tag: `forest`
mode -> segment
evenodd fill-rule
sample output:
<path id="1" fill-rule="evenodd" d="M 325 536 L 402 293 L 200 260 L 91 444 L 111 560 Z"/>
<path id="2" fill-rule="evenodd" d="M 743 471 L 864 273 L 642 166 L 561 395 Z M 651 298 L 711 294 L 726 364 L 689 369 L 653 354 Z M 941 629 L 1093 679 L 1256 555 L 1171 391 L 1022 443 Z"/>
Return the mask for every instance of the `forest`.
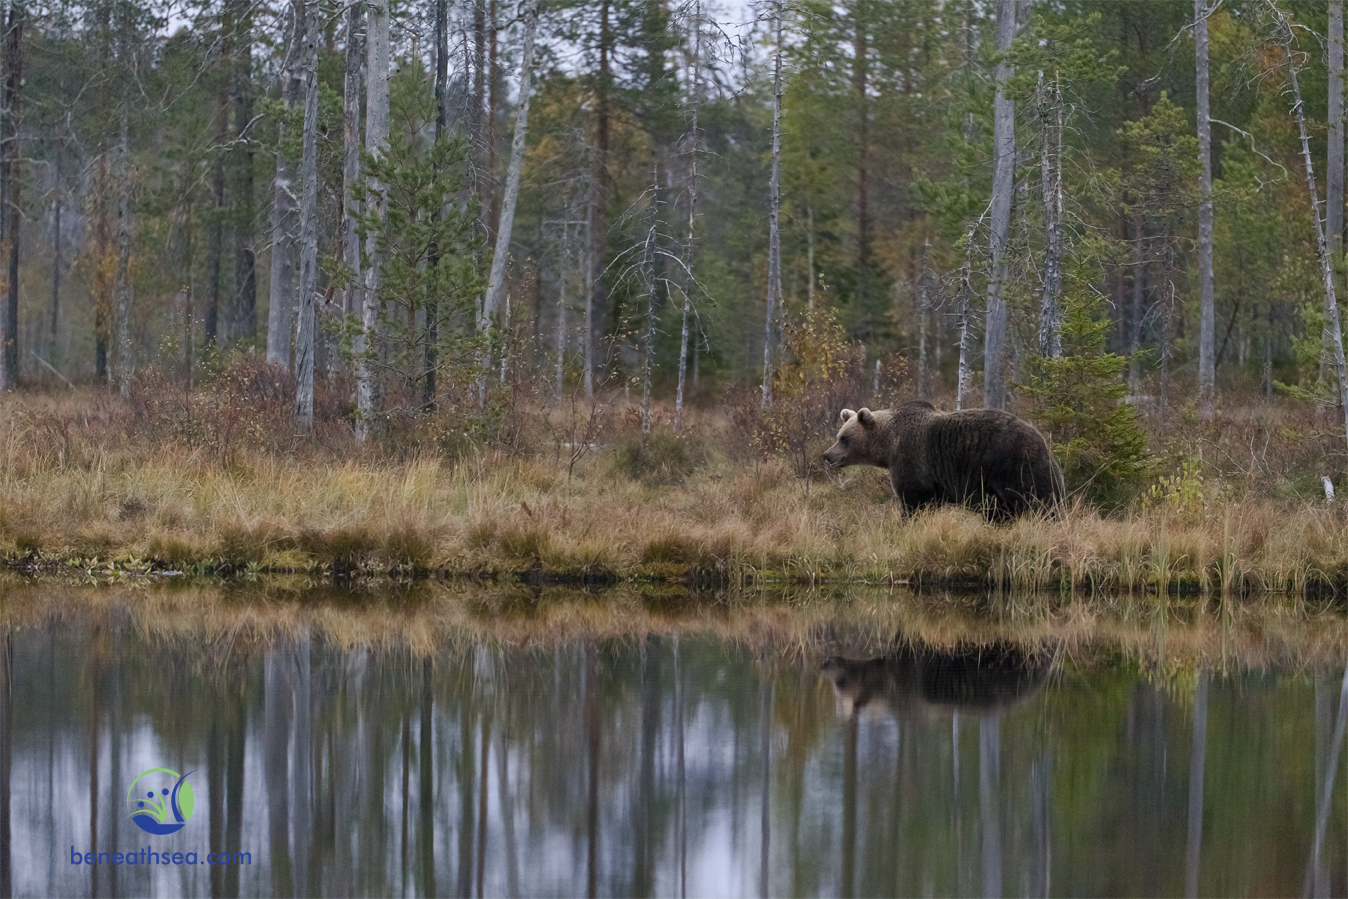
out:
<path id="1" fill-rule="evenodd" d="M 1095 348 L 1125 357 L 1128 392 L 1168 406 L 1186 397 L 1279 392 L 1336 405 L 1338 373 L 1316 225 L 1320 218 L 1336 283 L 1343 226 L 1341 17 L 1338 3 L 857 0 L 839 4 L 780 0 L 729 10 L 705 0 L 500 3 L 167 2 L 90 2 L 6 3 L 0 192 L 5 198 L 5 384 L 110 382 L 124 391 L 150 369 L 188 378 L 230 351 L 254 352 L 299 377 L 343 386 L 370 421 L 390 410 L 422 410 L 485 379 L 486 355 L 552 375 L 555 390 L 644 380 L 662 397 L 739 385 L 769 390 L 775 368 L 791 357 L 784 330 L 817 309 L 832 315 L 873 366 L 902 371 L 912 391 L 998 407 L 1036 372 L 1034 360 Z"/>
<path id="2" fill-rule="evenodd" d="M 430 0 L 426 3 L 226 0 L 9 2 L 0 43 L 0 383 L 5 388 L 1 544 L 12 565 L 142 569 L 520 572 L 740 579 L 842 577 L 1049 584 L 1256 586 L 1295 592 L 1348 578 L 1338 505 L 1322 503 L 1348 465 L 1348 373 L 1339 308 L 1345 273 L 1342 3 L 1285 0 L 1029 2 L 1025 0 L 775 0 L 724 8 L 708 0 Z M 887 511 L 879 472 L 827 473 L 821 459 L 843 407 L 885 407 L 918 396 L 944 409 L 1007 408 L 1037 425 L 1064 468 L 1071 515 L 999 531 L 952 510 L 913 530 Z M 1272 534 L 1262 522 L 1296 508 L 1297 526 Z"/>

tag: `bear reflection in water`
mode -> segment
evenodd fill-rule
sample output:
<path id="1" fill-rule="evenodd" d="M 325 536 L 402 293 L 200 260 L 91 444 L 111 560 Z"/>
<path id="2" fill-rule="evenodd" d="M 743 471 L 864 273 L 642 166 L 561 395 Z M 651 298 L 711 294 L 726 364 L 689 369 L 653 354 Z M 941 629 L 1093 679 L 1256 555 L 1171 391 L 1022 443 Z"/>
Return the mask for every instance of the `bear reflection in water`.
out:
<path id="1" fill-rule="evenodd" d="M 1001 714 L 1031 696 L 1042 684 L 1048 667 L 1047 660 L 1006 641 L 987 644 L 962 643 L 945 649 L 918 642 L 904 642 L 891 654 L 868 660 L 854 660 L 835 656 L 827 659 L 820 670 L 831 680 L 848 717 L 867 709 L 878 711 L 887 710 L 897 718 L 919 718 L 958 712 Z"/>

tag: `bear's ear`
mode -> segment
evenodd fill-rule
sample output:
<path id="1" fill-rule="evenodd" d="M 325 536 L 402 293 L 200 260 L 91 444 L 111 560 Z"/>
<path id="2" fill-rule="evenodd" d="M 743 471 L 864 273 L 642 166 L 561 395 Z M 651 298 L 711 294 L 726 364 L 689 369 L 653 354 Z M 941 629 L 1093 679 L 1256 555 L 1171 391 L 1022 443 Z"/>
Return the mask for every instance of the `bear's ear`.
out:
<path id="1" fill-rule="evenodd" d="M 856 416 L 856 412 L 850 409 L 845 408 L 840 411 L 840 419 L 842 423 L 846 423 Z"/>
<path id="2" fill-rule="evenodd" d="M 875 418 L 871 411 L 867 408 L 861 408 L 857 414 L 857 416 L 861 424 L 866 427 L 872 427 L 875 423 Z"/>

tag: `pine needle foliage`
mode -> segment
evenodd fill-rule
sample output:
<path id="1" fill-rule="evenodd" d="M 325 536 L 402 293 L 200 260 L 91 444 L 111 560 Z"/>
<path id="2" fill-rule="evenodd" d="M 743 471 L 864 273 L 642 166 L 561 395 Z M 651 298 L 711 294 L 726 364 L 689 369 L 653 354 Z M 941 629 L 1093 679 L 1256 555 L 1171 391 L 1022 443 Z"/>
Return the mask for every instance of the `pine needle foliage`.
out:
<path id="1" fill-rule="evenodd" d="M 1122 509 L 1157 473 L 1156 459 L 1148 452 L 1146 436 L 1139 425 L 1135 407 L 1126 401 L 1127 387 L 1123 374 L 1130 359 L 1104 349 L 1111 322 L 1097 314 L 1096 304 L 1077 296 L 1065 297 L 1062 357 L 1034 359 L 1029 380 L 1021 389 L 1031 402 L 1030 417 L 1041 426 L 1062 468 L 1068 491 L 1080 494 L 1106 512 Z"/>

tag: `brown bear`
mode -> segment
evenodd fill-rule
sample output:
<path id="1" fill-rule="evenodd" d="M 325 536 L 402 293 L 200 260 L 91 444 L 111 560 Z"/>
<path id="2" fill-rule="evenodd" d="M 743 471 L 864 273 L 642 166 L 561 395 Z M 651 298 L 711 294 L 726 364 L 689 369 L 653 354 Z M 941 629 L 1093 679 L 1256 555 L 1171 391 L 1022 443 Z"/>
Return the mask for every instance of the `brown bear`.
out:
<path id="1" fill-rule="evenodd" d="M 832 682 L 847 715 L 855 715 L 867 709 L 886 709 L 898 719 L 927 717 L 948 712 L 1001 713 L 1018 705 L 1040 688 L 1048 668 L 1048 658 L 1003 640 L 985 645 L 962 643 L 946 648 L 930 646 L 920 641 L 900 643 L 893 651 L 881 657 L 862 661 L 830 656 L 820 669 Z"/>
<path id="2" fill-rule="evenodd" d="M 863 463 L 889 469 L 893 491 L 908 511 L 933 502 L 961 503 L 982 512 L 992 521 L 1005 521 L 1037 509 L 1051 509 L 1061 501 L 1064 491 L 1062 474 L 1043 437 L 1031 424 L 1006 412 L 987 409 L 942 414 L 926 401 L 914 400 L 888 411 L 842 409 L 837 442 L 823 454 L 826 463 L 835 468 Z"/>

